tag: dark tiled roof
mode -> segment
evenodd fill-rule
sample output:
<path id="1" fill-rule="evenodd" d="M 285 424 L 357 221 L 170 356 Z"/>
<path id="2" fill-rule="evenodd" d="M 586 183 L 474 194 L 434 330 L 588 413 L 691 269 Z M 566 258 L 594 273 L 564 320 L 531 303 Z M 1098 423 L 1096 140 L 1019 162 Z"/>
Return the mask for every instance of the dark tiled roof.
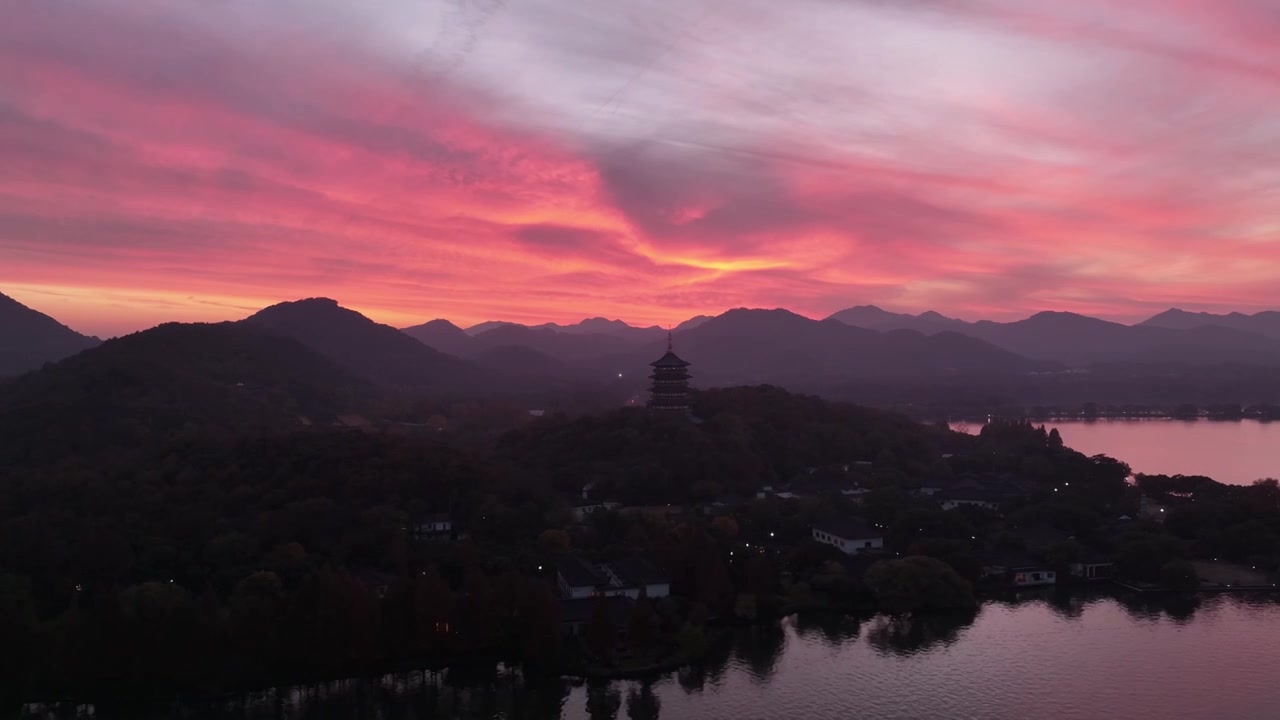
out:
<path id="1" fill-rule="evenodd" d="M 588 621 L 594 611 L 595 605 L 600 599 L 594 598 L 570 599 L 562 600 L 560 618 L 562 623 L 584 623 Z M 609 614 L 615 625 L 624 625 L 628 620 L 635 601 L 623 596 L 614 596 L 603 599 L 608 606 Z"/>
<path id="2" fill-rule="evenodd" d="M 557 560 L 557 571 L 560 577 L 571 587 L 596 587 L 608 584 L 607 578 L 603 576 L 590 564 L 578 556 L 572 555 L 564 555 Z"/>
<path id="3" fill-rule="evenodd" d="M 691 364 L 683 360 L 676 355 L 671 351 L 669 351 L 658 360 L 649 364 L 653 367 L 663 367 L 682 368 L 687 367 Z"/>
<path id="4" fill-rule="evenodd" d="M 854 518 L 848 518 L 831 521 L 821 521 L 814 524 L 814 529 L 847 540 L 865 540 L 883 538 L 883 531 L 872 527 L 860 519 Z"/>
<path id="5" fill-rule="evenodd" d="M 669 577 L 646 559 L 635 556 L 630 556 L 617 559 L 608 563 L 613 572 L 625 586 L 637 586 L 666 584 L 670 582 Z"/>

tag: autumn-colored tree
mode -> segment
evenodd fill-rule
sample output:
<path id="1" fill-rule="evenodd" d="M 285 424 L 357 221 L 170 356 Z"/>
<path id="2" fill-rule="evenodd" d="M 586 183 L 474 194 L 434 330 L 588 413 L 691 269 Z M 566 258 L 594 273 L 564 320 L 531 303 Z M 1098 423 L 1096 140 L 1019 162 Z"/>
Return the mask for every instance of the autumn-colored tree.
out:
<path id="1" fill-rule="evenodd" d="M 711 521 L 711 528 L 720 538 L 730 541 L 736 539 L 739 533 L 739 526 L 736 520 L 730 516 L 718 516 Z"/>
<path id="2" fill-rule="evenodd" d="M 538 542 L 539 548 L 544 552 L 557 555 L 567 553 L 571 548 L 571 543 L 568 534 L 563 530 L 554 528 L 545 530 L 539 535 Z"/>

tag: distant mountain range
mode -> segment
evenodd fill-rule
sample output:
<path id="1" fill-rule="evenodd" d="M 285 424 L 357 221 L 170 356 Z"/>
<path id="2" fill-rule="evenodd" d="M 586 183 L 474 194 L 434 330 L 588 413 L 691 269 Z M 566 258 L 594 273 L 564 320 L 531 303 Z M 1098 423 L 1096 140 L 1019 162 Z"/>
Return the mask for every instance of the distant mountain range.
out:
<path id="1" fill-rule="evenodd" d="M 1024 320 L 1006 323 L 989 321 L 967 322 L 931 312 L 915 315 L 888 312 L 874 306 L 859 306 L 833 314 L 830 318 L 850 325 L 883 331 L 910 330 L 930 335 L 945 332 L 954 332 L 982 340 L 1025 357 L 1080 367 L 1101 363 L 1250 364 L 1280 364 L 1280 313 L 1236 314 L 1224 316 L 1167 311 L 1133 327 L 1068 312 L 1042 312 Z"/>
<path id="2" fill-rule="evenodd" d="M 1056 369 L 1055 363 L 1026 359 L 984 341 L 949 332 L 929 336 L 909 329 L 883 332 L 850 326 L 834 320 L 814 320 L 783 310 L 736 309 L 673 334 L 679 354 L 694 365 L 699 377 L 721 385 L 771 383 L 807 389 L 821 388 L 824 384 L 854 378 L 967 373 L 1021 373 Z M 657 345 L 648 350 L 650 356 L 659 351 Z"/>
<path id="3" fill-rule="evenodd" d="M 7 399 L 30 406 L 37 396 L 73 397 L 75 388 L 103 387 L 116 381 L 154 398 L 213 397 L 232 381 L 260 388 L 260 396 L 280 399 L 294 415 L 307 406 L 335 412 L 353 404 L 348 394 L 330 398 L 317 387 L 372 388 L 452 396 L 493 395 L 559 397 L 602 390 L 642 398 L 651 362 L 665 351 L 667 332 L 659 327 L 632 327 L 620 321 L 594 317 L 571 325 L 494 322 L 463 329 L 443 319 L 400 330 L 378 323 L 329 299 L 316 298 L 273 305 L 239 322 L 214 325 L 166 325 L 102 345 L 6 298 L 0 305 L 0 329 L 9 376 L 81 352 L 76 358 L 8 384 Z M 1213 315 L 1172 310 L 1131 327 L 1071 313 L 1045 312 L 1017 322 L 968 322 L 933 313 L 901 314 L 861 305 L 817 321 L 782 309 L 735 309 L 714 317 L 699 316 L 672 330 L 677 353 L 692 363 L 696 386 L 771 383 L 811 392 L 897 378 L 952 378 L 1052 374 L 1068 368 L 1098 366 L 1214 366 L 1230 364 L 1280 367 L 1280 339 L 1274 326 L 1280 313 Z M 295 364 L 307 381 L 294 382 L 287 371 Z"/>
<path id="4" fill-rule="evenodd" d="M 47 362 L 55 362 L 100 344 L 100 339 L 79 334 L 48 316 L 26 307 L 8 296 L 0 294 L 0 377 L 16 375 L 39 368 Z"/>
<path id="5" fill-rule="evenodd" d="M 1255 333 L 1280 340 L 1280 311 L 1265 311 L 1250 315 L 1235 312 L 1227 314 L 1214 314 L 1203 312 L 1194 313 L 1176 309 L 1169 309 L 1139 324 L 1143 326 L 1185 330 L 1209 326 L 1215 326 Z"/>

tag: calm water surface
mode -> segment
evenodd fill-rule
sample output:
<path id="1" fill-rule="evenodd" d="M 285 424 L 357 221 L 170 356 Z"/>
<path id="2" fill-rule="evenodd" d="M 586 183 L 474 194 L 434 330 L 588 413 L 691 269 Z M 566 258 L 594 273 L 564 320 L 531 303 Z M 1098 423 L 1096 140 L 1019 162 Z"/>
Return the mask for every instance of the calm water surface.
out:
<path id="1" fill-rule="evenodd" d="M 1068 446 L 1088 455 L 1105 454 L 1128 463 L 1136 473 L 1204 475 L 1228 484 L 1247 484 L 1264 477 L 1280 477 L 1280 422 L 1150 419 L 1104 419 L 1092 421 L 1047 421 L 1045 425 L 1057 428 Z M 975 433 L 982 428 L 978 423 L 957 423 L 955 428 Z"/>
<path id="2" fill-rule="evenodd" d="M 446 674 L 401 676 L 252 698 L 219 708 L 192 708 L 166 717 L 244 718 L 250 720 L 366 718 L 415 720 L 430 718 L 594 719 L 605 718 L 773 720 L 777 718 L 891 720 L 986 718 L 990 720 L 1136 718 L 1171 720 L 1273 720 L 1280 716 L 1280 605 L 1274 599 L 1215 597 L 1171 607 L 1135 597 L 1083 597 L 1051 594 L 1013 604 L 987 602 L 975 616 L 959 619 L 895 620 L 882 616 L 864 621 L 826 616 L 789 618 L 777 626 L 736 631 L 719 644 L 710 663 L 646 681 L 532 684 L 513 671 L 500 671 L 484 679 L 460 682 Z"/>

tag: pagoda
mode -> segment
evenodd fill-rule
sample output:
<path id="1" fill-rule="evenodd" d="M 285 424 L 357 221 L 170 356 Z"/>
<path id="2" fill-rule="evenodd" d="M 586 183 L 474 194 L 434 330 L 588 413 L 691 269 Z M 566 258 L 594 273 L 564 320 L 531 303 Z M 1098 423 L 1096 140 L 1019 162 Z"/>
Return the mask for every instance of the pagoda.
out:
<path id="1" fill-rule="evenodd" d="M 651 398 L 648 406 L 651 411 L 667 413 L 687 413 L 689 409 L 688 403 L 690 374 L 687 369 L 691 364 L 678 357 L 673 351 L 671 333 L 669 331 L 667 353 L 658 360 L 650 364 L 653 368 L 651 392 Z"/>

